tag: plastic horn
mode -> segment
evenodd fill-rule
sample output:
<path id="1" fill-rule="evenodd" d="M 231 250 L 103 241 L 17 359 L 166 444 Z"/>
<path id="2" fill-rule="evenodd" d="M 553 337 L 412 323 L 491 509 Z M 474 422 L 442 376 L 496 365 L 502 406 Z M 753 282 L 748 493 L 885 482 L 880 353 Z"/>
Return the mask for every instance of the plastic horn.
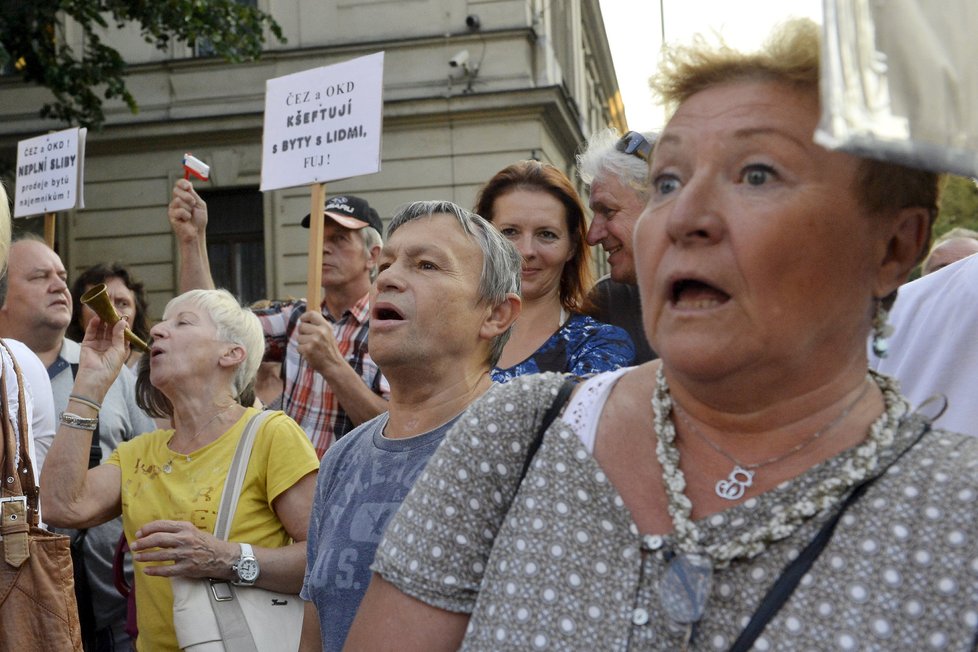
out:
<path id="1" fill-rule="evenodd" d="M 105 322 L 110 326 L 114 326 L 119 321 L 120 317 L 108 295 L 106 285 L 102 283 L 94 286 L 82 295 L 80 302 L 88 306 Z M 133 347 L 143 352 L 149 352 L 149 346 L 127 327 L 125 331 L 125 337 Z"/>

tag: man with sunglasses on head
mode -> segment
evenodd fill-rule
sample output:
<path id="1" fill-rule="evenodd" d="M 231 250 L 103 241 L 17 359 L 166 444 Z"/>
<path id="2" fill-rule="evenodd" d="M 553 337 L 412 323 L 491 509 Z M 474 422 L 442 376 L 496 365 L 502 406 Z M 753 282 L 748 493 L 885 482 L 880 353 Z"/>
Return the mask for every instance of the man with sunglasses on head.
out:
<path id="1" fill-rule="evenodd" d="M 583 152 L 577 156 L 578 173 L 589 188 L 589 206 L 594 214 L 586 239 L 591 246 L 601 245 L 607 254 L 611 272 L 596 283 L 590 296 L 597 308 L 596 319 L 626 329 L 636 347 L 635 365 L 656 358 L 645 337 L 636 278 L 632 231 L 649 197 L 648 164 L 657 134 L 630 131 L 620 138 L 614 129 L 610 128 L 596 133 L 589 139 Z"/>

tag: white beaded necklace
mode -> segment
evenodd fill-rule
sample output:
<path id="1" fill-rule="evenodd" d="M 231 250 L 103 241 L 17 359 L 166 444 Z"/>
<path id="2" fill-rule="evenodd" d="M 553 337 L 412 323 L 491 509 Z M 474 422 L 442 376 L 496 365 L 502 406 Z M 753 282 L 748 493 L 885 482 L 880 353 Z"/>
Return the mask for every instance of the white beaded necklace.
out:
<path id="1" fill-rule="evenodd" d="M 659 588 L 661 604 L 674 621 L 687 623 L 696 622 L 702 615 L 709 595 L 713 568 L 723 568 L 736 558 L 749 559 L 759 554 L 771 543 L 788 537 L 807 519 L 838 503 L 849 490 L 870 475 L 878 466 L 880 450 L 889 447 L 893 442 L 900 419 L 907 411 L 907 405 L 899 395 L 895 381 L 869 372 L 868 377 L 878 385 L 883 395 L 885 411 L 871 426 L 866 440 L 853 450 L 841 467 L 844 477 L 830 477 L 821 481 L 810 494 L 781 510 L 774 512 L 766 523 L 733 539 L 702 545 L 700 530 L 691 519 L 692 503 L 684 492 L 686 485 L 684 474 L 679 467 L 680 453 L 675 444 L 676 432 L 670 415 L 674 407 L 661 365 L 657 372 L 655 392 L 652 399 L 657 458 L 661 467 L 678 554 L 671 560 Z"/>

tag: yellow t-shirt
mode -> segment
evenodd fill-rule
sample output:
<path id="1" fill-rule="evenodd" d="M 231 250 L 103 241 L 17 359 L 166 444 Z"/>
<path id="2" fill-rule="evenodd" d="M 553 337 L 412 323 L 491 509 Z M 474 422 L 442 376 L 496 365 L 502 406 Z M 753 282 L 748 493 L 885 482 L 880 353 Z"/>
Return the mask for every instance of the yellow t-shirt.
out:
<path id="1" fill-rule="evenodd" d="M 120 467 L 123 528 L 128 541 L 132 542 L 136 531 L 146 523 L 161 519 L 189 521 L 202 530 L 212 533 L 226 478 L 234 452 L 247 422 L 258 411 L 250 407 L 238 422 L 218 439 L 188 456 L 174 452 L 167 447 L 174 430 L 158 430 L 120 444 L 106 462 Z M 237 508 L 230 530 L 229 540 L 249 543 L 255 546 L 272 548 L 288 545 L 292 540 L 272 509 L 273 501 L 307 474 L 318 469 L 319 462 L 307 436 L 292 419 L 279 411 L 267 419 L 256 437 Z M 140 570 L 147 564 L 136 562 L 135 579 L 139 650 L 178 650 L 172 619 L 172 594 L 168 578 L 148 576 Z"/>

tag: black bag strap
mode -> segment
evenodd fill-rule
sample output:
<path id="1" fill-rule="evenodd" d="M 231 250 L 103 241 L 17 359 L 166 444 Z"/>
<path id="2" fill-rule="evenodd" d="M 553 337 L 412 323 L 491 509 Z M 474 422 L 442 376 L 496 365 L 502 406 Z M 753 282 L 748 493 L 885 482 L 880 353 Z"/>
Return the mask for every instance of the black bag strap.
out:
<path id="1" fill-rule="evenodd" d="M 833 516 L 828 520 L 800 554 L 783 570 L 777 581 L 767 593 L 748 624 L 731 647 L 729 652 L 746 652 L 752 648 L 754 643 L 771 619 L 777 614 L 793 593 L 802 578 L 822 552 L 833 534 L 837 524 L 848 507 L 861 497 L 870 484 L 865 482 L 852 491 Z"/>
<path id="2" fill-rule="evenodd" d="M 778 579 L 765 596 L 747 625 L 730 648 L 730 652 L 748 652 L 767 625 L 777 614 L 791 596 L 804 576 L 818 558 L 830 540 L 839 521 L 848 508 L 858 500 L 872 484 L 919 442 L 922 437 L 931 429 L 930 420 L 922 419 L 923 423 L 920 432 L 915 436 L 914 441 L 873 476 L 864 480 L 853 489 L 834 514 L 822 527 L 801 553 L 784 569 Z"/>
<path id="3" fill-rule="evenodd" d="M 293 308 L 288 321 L 285 334 L 286 340 L 290 339 L 293 331 L 295 329 L 300 318 L 308 308 L 308 304 L 304 302 L 300 303 L 296 303 Z"/>
<path id="4" fill-rule="evenodd" d="M 90 449 L 88 468 L 91 469 L 96 467 L 101 463 L 102 457 L 101 440 L 99 426 L 98 422 L 92 437 L 92 443 Z M 73 380 L 77 375 L 79 363 L 69 363 Z"/>
<path id="5" fill-rule="evenodd" d="M 298 371 L 287 369 L 288 351 L 288 343 L 291 339 L 292 334 L 297 325 L 300 318 L 308 308 L 307 302 L 303 301 L 295 304 L 290 314 L 285 334 L 286 342 L 285 348 L 283 352 L 280 370 L 280 376 L 283 382 L 283 391 L 281 405 L 281 409 L 289 414 L 293 414 L 292 408 L 294 401 L 294 395 L 298 388 L 299 382 L 299 376 L 295 377 L 296 382 L 294 382 L 289 393 L 285 393 L 284 388 L 288 385 L 287 380 L 289 375 Z"/>
<path id="6" fill-rule="evenodd" d="M 547 410 L 539 427 L 528 447 L 527 455 L 524 461 L 517 486 L 521 485 L 524 478 L 541 444 L 546 431 L 564 407 L 579 380 L 577 376 L 569 376 L 562 383 L 552 403 Z"/>

